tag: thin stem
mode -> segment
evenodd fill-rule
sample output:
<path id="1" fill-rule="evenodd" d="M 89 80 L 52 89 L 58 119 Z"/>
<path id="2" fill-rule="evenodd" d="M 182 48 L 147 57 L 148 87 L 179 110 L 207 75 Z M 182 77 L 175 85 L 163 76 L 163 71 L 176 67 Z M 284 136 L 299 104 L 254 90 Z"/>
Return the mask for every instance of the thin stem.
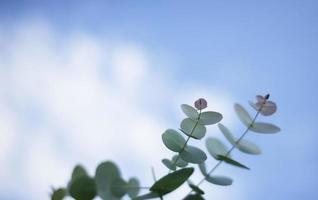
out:
<path id="1" fill-rule="evenodd" d="M 188 136 L 187 140 L 186 141 L 181 150 L 177 156 L 177 157 L 173 163 L 171 164 L 174 165 L 175 165 L 179 159 L 180 157 L 180 153 L 183 152 L 187 145 L 187 144 L 189 141 L 194 132 L 194 131 L 198 124 L 201 116 L 201 110 L 199 110 L 198 120 L 196 122 L 189 135 Z M 171 171 L 172 170 L 169 170 L 169 174 Z"/>
<path id="2" fill-rule="evenodd" d="M 266 102 L 265 100 L 258 110 L 253 119 L 251 123 L 246 129 L 243 133 L 238 139 L 232 147 L 227 152 L 225 155 L 225 157 L 229 156 L 229 155 L 235 148 L 240 142 L 248 132 L 253 125 L 260 113 L 263 107 Z M 204 177 L 196 186 L 200 186 L 206 179 L 208 177 L 222 164 L 223 160 L 219 160 L 218 162 Z M 191 191 L 187 194 L 189 195 L 193 190 L 192 188 Z"/>

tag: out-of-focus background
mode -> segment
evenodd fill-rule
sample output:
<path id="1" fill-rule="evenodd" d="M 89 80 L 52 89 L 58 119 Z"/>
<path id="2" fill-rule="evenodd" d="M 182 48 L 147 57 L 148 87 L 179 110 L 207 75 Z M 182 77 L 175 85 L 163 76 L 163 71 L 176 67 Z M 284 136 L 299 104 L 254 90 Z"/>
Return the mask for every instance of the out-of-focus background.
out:
<path id="1" fill-rule="evenodd" d="M 276 123 L 283 131 L 274 135 L 263 135 L 250 133 L 247 137 L 260 145 L 263 151 L 262 156 L 252 156 L 234 152 L 235 158 L 252 168 L 251 172 L 223 165 L 216 173 L 230 176 L 235 180 L 233 186 L 225 187 L 203 184 L 207 199 L 238 200 L 254 199 L 269 200 L 318 199 L 317 189 L 318 165 L 317 149 L 318 141 L 317 131 L 318 41 L 318 2 L 313 0 L 223 1 L 76 1 L 65 0 L 47 1 L 12 1 L 0 1 L 0 200 L 47 200 L 51 187 L 65 186 L 75 163 L 82 163 L 93 176 L 95 167 L 102 161 L 112 159 L 119 165 L 125 178 L 136 176 L 140 178 L 143 186 L 150 186 L 152 182 L 150 167 L 154 167 L 158 177 L 168 172 L 159 160 L 174 155 L 162 145 L 161 134 L 168 128 L 178 128 L 183 117 L 179 105 L 183 103 L 192 104 L 195 99 L 203 97 L 209 101 L 209 109 L 222 112 L 224 116 L 223 123 L 230 127 L 237 136 L 244 130 L 233 112 L 233 102 L 240 102 L 253 113 L 246 102 L 258 94 L 271 93 L 271 99 L 278 104 L 278 113 L 272 117 L 260 120 Z M 184 187 L 164 199 L 181 199 L 188 189 Z M 208 129 L 208 135 L 223 138 L 214 125 Z M 209 157 L 209 168 L 216 162 Z M 192 178 L 196 181 L 202 177 L 199 173 Z M 203 145 L 204 141 L 191 143 Z"/>

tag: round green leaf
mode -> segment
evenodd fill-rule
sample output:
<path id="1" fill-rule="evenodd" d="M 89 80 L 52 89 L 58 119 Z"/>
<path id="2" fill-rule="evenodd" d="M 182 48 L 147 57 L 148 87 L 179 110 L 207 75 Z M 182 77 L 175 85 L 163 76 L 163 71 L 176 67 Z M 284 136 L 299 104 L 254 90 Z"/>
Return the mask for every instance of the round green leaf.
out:
<path id="1" fill-rule="evenodd" d="M 119 198 L 114 196 L 111 191 L 111 187 L 113 182 L 117 179 L 120 178 L 120 172 L 117 167 L 113 162 L 108 161 L 101 163 L 96 170 L 95 177 L 97 188 L 98 194 L 102 199 L 107 200 L 119 200 Z"/>
<path id="2" fill-rule="evenodd" d="M 139 192 L 139 188 L 140 186 L 139 182 L 137 178 L 130 178 L 127 184 L 127 192 L 130 198 L 133 198 L 137 196 Z"/>
<path id="3" fill-rule="evenodd" d="M 175 163 L 176 161 L 176 166 L 181 167 L 179 168 L 183 168 L 187 166 L 189 164 L 187 162 L 183 160 L 180 156 L 176 155 L 175 154 L 172 158 L 172 162 Z"/>
<path id="4" fill-rule="evenodd" d="M 206 180 L 211 183 L 222 186 L 227 186 L 232 184 L 233 180 L 231 178 L 224 176 L 210 176 L 206 177 Z"/>
<path id="5" fill-rule="evenodd" d="M 114 196 L 120 198 L 122 198 L 127 192 L 127 184 L 122 178 L 118 178 L 114 180 L 111 185 L 111 191 L 113 195 Z"/>
<path id="6" fill-rule="evenodd" d="M 228 150 L 224 144 L 219 139 L 212 137 L 211 137 L 206 140 L 206 147 L 211 156 L 212 156 L 216 159 L 218 159 L 218 155 L 226 155 L 228 151 Z"/>
<path id="7" fill-rule="evenodd" d="M 248 154 L 252 154 L 256 155 L 261 154 L 261 149 L 255 144 L 249 141 L 244 139 L 240 140 L 240 142 L 236 144 L 237 139 L 236 139 L 227 127 L 220 123 L 219 122 L 218 126 L 220 130 L 229 142 L 233 145 L 237 147 L 240 151 Z"/>
<path id="8" fill-rule="evenodd" d="M 168 129 L 162 134 L 162 138 L 163 142 L 167 148 L 171 150 L 172 151 L 176 152 L 180 152 L 182 151 L 184 146 L 186 142 L 184 138 L 176 131 L 172 129 Z"/>
<path id="9" fill-rule="evenodd" d="M 162 159 L 162 163 L 169 169 L 173 171 L 177 170 L 176 169 L 176 166 L 172 164 L 174 163 L 168 159 Z"/>
<path id="10" fill-rule="evenodd" d="M 234 107 L 236 113 L 241 122 L 248 127 L 251 125 L 252 121 L 252 119 L 249 114 L 245 109 L 244 107 L 239 104 L 235 104 Z"/>
<path id="11" fill-rule="evenodd" d="M 200 139 L 204 137 L 206 132 L 206 130 L 205 126 L 198 123 L 189 118 L 185 118 L 181 123 L 180 128 L 181 126 L 181 131 L 186 134 L 186 135 L 196 139 Z"/>
<path id="12" fill-rule="evenodd" d="M 193 168 L 185 168 L 178 170 L 168 174 L 157 181 L 151 186 L 150 191 L 155 192 L 160 195 L 164 195 L 173 191 L 183 184 L 192 174 L 194 170 Z"/>
<path id="13" fill-rule="evenodd" d="M 92 200 L 96 195 L 96 186 L 95 181 L 94 179 L 87 176 L 81 176 L 70 182 L 69 193 L 74 199 L 79 200 Z"/>
<path id="14" fill-rule="evenodd" d="M 198 114 L 199 115 L 197 110 L 191 106 L 186 104 L 182 104 L 181 107 L 182 110 L 185 115 L 190 118 L 194 120 L 196 120 L 198 118 Z"/>
<path id="15" fill-rule="evenodd" d="M 192 146 L 188 146 L 180 153 L 180 157 L 185 161 L 191 163 L 199 164 L 205 161 L 207 158 L 206 154 L 200 149 L 196 147 Z"/>
<path id="16" fill-rule="evenodd" d="M 199 123 L 203 125 L 210 125 L 215 124 L 221 121 L 223 117 L 221 113 L 210 111 L 206 111 L 208 112 L 202 112 L 200 116 Z"/>
<path id="17" fill-rule="evenodd" d="M 251 131 L 259 133 L 276 133 L 280 131 L 280 128 L 277 126 L 273 124 L 261 122 L 255 122 L 250 128 Z"/>

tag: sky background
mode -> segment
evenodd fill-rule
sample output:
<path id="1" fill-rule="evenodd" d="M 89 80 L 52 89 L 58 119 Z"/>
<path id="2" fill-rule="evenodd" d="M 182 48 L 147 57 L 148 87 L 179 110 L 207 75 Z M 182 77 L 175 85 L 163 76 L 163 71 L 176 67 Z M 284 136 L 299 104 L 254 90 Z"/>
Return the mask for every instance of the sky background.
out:
<path id="1" fill-rule="evenodd" d="M 317 117 L 318 55 L 318 2 L 313 0 L 223 1 L 70 1 L 0 1 L 0 200 L 46 200 L 51 186 L 57 187 L 66 185 L 75 164 L 82 163 L 93 176 L 95 167 L 102 161 L 112 159 L 119 165 L 125 178 L 137 176 L 145 187 L 153 184 L 150 167 L 154 166 L 158 177 L 168 172 L 159 160 L 174 155 L 162 145 L 161 134 L 168 128 L 177 128 L 184 117 L 178 105 L 184 103 L 191 104 L 199 97 L 207 98 L 210 110 L 222 111 L 224 117 L 223 124 L 227 125 L 238 137 L 244 129 L 233 112 L 233 103 L 239 102 L 252 112 L 247 103 L 256 95 L 270 93 L 271 99 L 278 104 L 278 113 L 271 117 L 259 119 L 277 124 L 283 130 L 278 134 L 272 135 L 248 134 L 247 138 L 258 143 L 264 153 L 259 157 L 234 152 L 234 157 L 252 169 L 247 171 L 223 165 L 215 173 L 233 177 L 235 183 L 229 187 L 221 187 L 206 183 L 201 186 L 206 190 L 206 199 L 239 200 L 251 199 L 266 200 L 317 199 L 318 153 Z M 184 187 L 164 199 L 181 199 L 188 188 Z M 208 127 L 208 135 L 224 139 L 216 127 Z M 210 157 L 207 162 L 211 169 L 215 161 Z M 204 148 L 203 141 L 190 141 Z M 202 177 L 198 172 L 192 179 L 197 181 Z"/>

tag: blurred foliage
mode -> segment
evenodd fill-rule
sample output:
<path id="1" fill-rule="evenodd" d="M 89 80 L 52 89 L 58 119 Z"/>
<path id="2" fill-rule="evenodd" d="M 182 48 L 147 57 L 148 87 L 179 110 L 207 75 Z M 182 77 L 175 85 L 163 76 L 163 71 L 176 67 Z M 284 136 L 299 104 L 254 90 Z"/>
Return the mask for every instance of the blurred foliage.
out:
<path id="1" fill-rule="evenodd" d="M 97 166 L 95 176 L 90 176 L 83 167 L 79 165 L 74 168 L 70 181 L 65 188 L 52 189 L 51 200 L 61 200 L 68 196 L 78 200 L 90 200 L 98 196 L 104 200 L 120 200 L 126 195 L 134 200 L 138 200 L 158 198 L 163 199 L 165 195 L 175 190 L 186 182 L 188 182 L 189 192 L 182 200 L 203 200 L 205 192 L 199 187 L 204 181 L 221 186 L 227 186 L 232 184 L 233 180 L 229 177 L 221 175 L 214 175 L 213 172 L 223 163 L 244 169 L 250 169 L 246 165 L 237 161 L 231 156 L 231 152 L 236 149 L 243 153 L 255 155 L 261 154 L 261 150 L 257 145 L 250 141 L 244 139 L 244 136 L 250 131 L 257 133 L 266 134 L 276 133 L 280 131 L 280 128 L 274 124 L 256 121 L 259 115 L 269 116 L 275 113 L 277 109 L 276 104 L 269 100 L 269 95 L 262 96 L 256 95 L 256 102 L 248 102 L 256 112 L 253 118 L 241 104 L 234 104 L 234 109 L 239 119 L 245 127 L 243 134 L 237 139 L 226 126 L 220 123 L 223 117 L 222 114 L 214 111 L 205 111 L 208 105 L 206 100 L 201 98 L 194 102 L 194 107 L 185 104 L 181 105 L 181 109 L 187 118 L 181 120 L 180 129 L 167 129 L 162 135 L 163 144 L 171 151 L 175 153 L 171 159 L 166 158 L 162 159 L 162 163 L 169 170 L 167 174 L 158 180 L 154 180 L 153 186 L 147 187 L 141 187 L 138 179 L 134 177 L 125 180 L 121 175 L 119 168 L 111 161 L 103 162 Z M 217 124 L 225 138 L 230 144 L 232 148 L 228 148 L 220 139 L 211 136 L 204 141 L 208 152 L 218 163 L 208 171 L 206 161 L 208 157 L 203 149 L 189 145 L 191 139 L 200 140 L 204 138 L 207 131 L 206 126 Z M 203 177 L 199 183 L 195 184 L 190 180 L 190 176 L 194 173 L 194 168 L 188 165 L 198 165 Z M 140 189 L 146 189 L 150 191 L 145 194 L 139 195 Z"/>

